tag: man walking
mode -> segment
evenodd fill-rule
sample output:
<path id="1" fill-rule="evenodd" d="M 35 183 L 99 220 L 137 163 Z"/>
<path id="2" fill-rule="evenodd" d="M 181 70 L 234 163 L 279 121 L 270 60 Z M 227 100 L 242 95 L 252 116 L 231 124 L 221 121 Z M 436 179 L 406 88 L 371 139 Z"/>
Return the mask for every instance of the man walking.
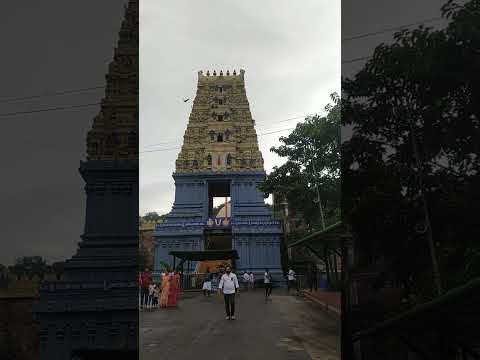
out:
<path id="1" fill-rule="evenodd" d="M 239 288 L 238 280 L 236 275 L 231 272 L 231 267 L 227 265 L 226 269 L 226 273 L 222 275 L 219 285 L 219 291 L 222 291 L 224 295 L 225 306 L 226 310 L 226 320 L 236 320 L 234 315 L 235 311 L 235 295 Z"/>
<path id="2" fill-rule="evenodd" d="M 269 270 L 267 267 L 265 270 L 264 277 L 265 295 L 265 303 L 269 299 L 272 291 L 271 274 L 270 276 Z"/>
<path id="3" fill-rule="evenodd" d="M 291 268 L 290 268 L 287 275 L 288 279 L 288 290 L 287 288 L 288 293 L 290 292 L 290 288 L 293 287 L 295 287 L 297 291 L 297 295 L 299 294 L 299 290 L 298 285 L 296 281 L 295 271 Z"/>

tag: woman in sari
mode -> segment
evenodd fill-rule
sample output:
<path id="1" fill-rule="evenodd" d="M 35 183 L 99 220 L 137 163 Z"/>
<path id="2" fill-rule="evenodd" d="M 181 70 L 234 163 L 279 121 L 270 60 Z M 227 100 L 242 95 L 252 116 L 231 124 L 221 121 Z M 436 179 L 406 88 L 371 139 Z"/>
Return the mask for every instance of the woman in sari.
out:
<path id="1" fill-rule="evenodd" d="M 168 302 L 170 289 L 170 280 L 169 282 L 170 277 L 168 273 L 164 273 L 162 277 L 162 285 L 160 299 L 160 307 L 165 308 L 168 306 Z"/>
<path id="2" fill-rule="evenodd" d="M 168 299 L 168 307 L 176 307 L 177 303 L 178 294 L 179 288 L 178 280 L 178 276 L 179 275 L 174 272 L 169 276 L 170 280 Z"/>

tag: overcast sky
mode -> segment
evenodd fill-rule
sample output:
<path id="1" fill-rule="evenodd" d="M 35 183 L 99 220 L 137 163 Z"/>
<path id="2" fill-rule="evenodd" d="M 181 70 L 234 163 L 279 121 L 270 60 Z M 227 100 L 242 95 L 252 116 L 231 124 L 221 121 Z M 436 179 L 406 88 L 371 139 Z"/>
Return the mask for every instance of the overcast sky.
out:
<path id="1" fill-rule="evenodd" d="M 340 10 L 338 1 L 213 1 L 187 1 L 141 0 L 140 39 L 140 130 L 140 151 L 153 150 L 146 145 L 169 141 L 158 148 L 180 147 L 190 110 L 190 103 L 184 104 L 180 99 L 194 96 L 198 70 L 244 68 L 246 72 L 246 90 L 259 133 L 292 127 L 296 121 L 275 123 L 280 120 L 320 111 L 329 100 L 329 93 L 338 90 L 340 82 Z M 72 257 L 83 231 L 85 211 L 84 183 L 78 172 L 79 161 L 85 158 L 86 134 L 100 108 L 93 106 L 79 109 L 1 116 L 0 149 L 1 174 L 0 199 L 0 263 L 10 264 L 16 256 L 41 255 L 51 261 Z M 5 102 L 11 98 L 103 85 L 116 42 L 126 0 L 78 1 L 53 0 L 40 2 L 17 0 L 4 3 L 0 15 L 0 38 L 3 48 L 0 72 L 0 114 L 54 107 L 99 102 L 103 95 L 102 90 L 57 97 L 43 97 L 20 102 Z M 346 37 L 439 16 L 441 0 L 407 1 L 381 0 L 357 1 L 342 1 L 342 36 Z M 169 212 L 173 201 L 174 189 L 172 176 L 177 150 L 141 154 L 141 211 L 156 210 L 161 213 Z M 391 38 L 391 32 L 343 44 L 342 61 L 371 54 L 375 45 Z M 281 133 L 258 137 L 268 172 L 278 161 L 269 150 Z M 341 66 L 344 75 L 360 69 L 362 62 Z"/>
<path id="2" fill-rule="evenodd" d="M 94 117 L 99 112 L 99 105 L 67 110 L 40 112 L 28 114 L 4 115 L 8 113 L 94 103 L 98 103 L 103 95 L 103 89 L 54 97 L 42 97 L 20 101 L 12 101 L 7 99 L 40 95 L 67 90 L 82 89 L 104 85 L 109 63 L 112 59 L 122 19 L 125 0 L 79 1 L 52 0 L 46 1 L 16 0 L 2 3 L 0 14 L 0 40 L 2 47 L 0 74 L 0 119 L 2 126 L 0 141 L 1 184 L 0 189 L 0 264 L 11 264 L 17 256 L 41 255 L 50 261 L 64 260 L 74 254 L 83 231 L 85 215 L 85 204 L 84 183 L 78 171 L 80 160 L 85 159 L 86 136 Z"/>
<path id="3" fill-rule="evenodd" d="M 191 102 L 183 103 L 182 98 L 194 98 L 196 90 L 198 70 L 245 69 L 246 90 L 259 139 L 259 145 L 263 155 L 267 173 L 282 160 L 269 151 L 270 147 L 278 144 L 278 137 L 290 131 L 261 136 L 262 133 L 294 127 L 300 119 L 277 123 L 281 120 L 313 113 L 322 113 L 331 93 L 340 90 L 340 2 L 328 0 L 306 0 L 295 2 L 286 0 L 244 1 L 174 1 L 142 0 L 140 5 L 140 150 L 170 149 L 166 151 L 140 153 L 140 212 L 153 211 L 164 213 L 170 211 L 174 198 L 174 186 L 172 174 L 179 149 L 172 149 L 181 145 L 191 109 Z"/>

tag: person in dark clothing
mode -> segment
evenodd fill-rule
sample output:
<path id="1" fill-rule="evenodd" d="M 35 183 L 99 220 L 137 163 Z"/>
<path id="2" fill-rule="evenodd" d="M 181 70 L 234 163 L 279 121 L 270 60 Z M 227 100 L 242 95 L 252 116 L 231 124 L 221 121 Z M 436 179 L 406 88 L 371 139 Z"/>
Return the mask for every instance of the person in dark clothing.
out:
<path id="1" fill-rule="evenodd" d="M 140 293 L 140 297 L 141 309 L 142 309 L 148 305 L 149 299 L 149 286 L 152 282 L 152 276 L 148 268 L 147 269 L 146 267 L 144 272 L 140 273 L 139 279 Z"/>

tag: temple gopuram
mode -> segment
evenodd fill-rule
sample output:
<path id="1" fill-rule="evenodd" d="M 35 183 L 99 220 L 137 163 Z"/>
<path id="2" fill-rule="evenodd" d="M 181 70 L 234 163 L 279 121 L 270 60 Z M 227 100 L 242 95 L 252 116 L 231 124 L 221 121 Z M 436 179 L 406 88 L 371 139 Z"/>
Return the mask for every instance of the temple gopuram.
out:
<path id="1" fill-rule="evenodd" d="M 87 136 L 87 152 L 86 161 L 81 161 L 79 171 L 85 182 L 86 210 L 84 231 L 76 254 L 66 261 L 63 279 L 59 281 L 46 281 L 41 284 L 39 301 L 34 308 L 40 327 L 39 341 L 40 359 L 51 360 L 116 358 L 116 360 L 138 358 L 138 175 L 138 0 L 130 0 L 125 9 L 125 17 L 122 23 L 117 46 L 106 76 L 105 96 L 101 101 L 100 109 Z"/>
<path id="2" fill-rule="evenodd" d="M 172 253 L 188 253 L 228 251 L 237 253 L 237 258 L 232 264 L 236 271 L 251 271 L 263 274 L 265 268 L 269 268 L 273 276 L 279 278 L 282 271 L 281 266 L 280 245 L 282 230 L 281 223 L 273 218 L 271 210 L 265 205 L 263 193 L 258 189 L 258 185 L 263 181 L 266 175 L 262 155 L 259 149 L 254 121 L 251 114 L 245 88 L 245 70 L 238 72 L 198 72 L 197 92 L 184 136 L 183 145 L 176 161 L 176 168 L 173 174 L 176 189 L 173 207 L 163 223 L 156 226 L 155 272 L 160 272 L 162 263 L 173 265 Z M 192 261 L 188 271 L 202 272 L 205 268 L 200 261 Z M 214 207 L 214 200 L 226 204 L 221 210 L 215 214 Z"/>

